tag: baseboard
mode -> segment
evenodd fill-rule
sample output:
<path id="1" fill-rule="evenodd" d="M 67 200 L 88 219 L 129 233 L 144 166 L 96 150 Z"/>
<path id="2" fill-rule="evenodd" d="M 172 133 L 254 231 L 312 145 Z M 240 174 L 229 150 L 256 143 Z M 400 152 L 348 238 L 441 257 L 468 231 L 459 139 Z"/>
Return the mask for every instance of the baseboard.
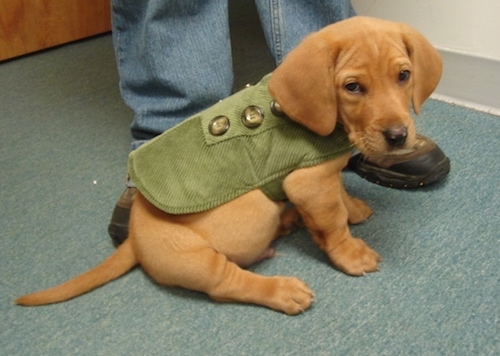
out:
<path id="1" fill-rule="evenodd" d="M 486 112 L 500 116 L 500 61 L 488 58 L 479 57 L 468 54 L 445 49 L 438 49 L 444 60 L 444 69 L 443 76 L 435 92 L 431 97 L 437 100 L 448 102 Z"/>

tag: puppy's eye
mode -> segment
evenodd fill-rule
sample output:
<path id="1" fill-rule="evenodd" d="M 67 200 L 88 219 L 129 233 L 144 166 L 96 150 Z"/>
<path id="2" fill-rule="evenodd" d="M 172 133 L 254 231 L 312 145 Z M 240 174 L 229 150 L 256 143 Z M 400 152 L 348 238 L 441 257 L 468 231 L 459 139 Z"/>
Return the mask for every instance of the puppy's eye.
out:
<path id="1" fill-rule="evenodd" d="M 360 93 L 362 90 L 361 85 L 358 83 L 354 82 L 345 85 L 345 89 L 349 92 L 354 93 Z"/>
<path id="2" fill-rule="evenodd" d="M 404 82 L 408 81 L 411 75 L 411 72 L 408 70 L 403 70 L 399 73 L 399 77 L 398 78 L 400 82 Z"/>

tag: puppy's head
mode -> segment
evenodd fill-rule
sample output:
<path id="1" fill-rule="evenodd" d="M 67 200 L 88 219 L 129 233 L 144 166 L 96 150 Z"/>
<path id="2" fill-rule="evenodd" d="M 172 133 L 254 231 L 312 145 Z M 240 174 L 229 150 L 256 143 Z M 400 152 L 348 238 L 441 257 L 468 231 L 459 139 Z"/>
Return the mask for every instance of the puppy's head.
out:
<path id="1" fill-rule="evenodd" d="M 415 139 L 415 129 L 409 110 L 411 104 L 418 115 L 423 103 L 436 87 L 442 73 L 442 62 L 438 53 L 422 35 L 406 25 L 367 17 L 354 17 L 329 26 L 307 37 L 297 48 L 290 52 L 273 74 L 269 83 L 270 93 L 290 118 L 322 136 L 330 134 L 334 129 L 337 122 L 342 124 L 350 139 L 362 153 L 368 156 L 388 154 L 393 151 L 411 147 Z"/>

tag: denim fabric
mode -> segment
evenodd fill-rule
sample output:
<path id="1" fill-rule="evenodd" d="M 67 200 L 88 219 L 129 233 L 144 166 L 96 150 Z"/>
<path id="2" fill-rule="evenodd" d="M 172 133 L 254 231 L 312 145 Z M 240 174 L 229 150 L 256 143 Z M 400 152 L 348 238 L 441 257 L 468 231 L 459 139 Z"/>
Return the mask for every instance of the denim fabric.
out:
<path id="1" fill-rule="evenodd" d="M 277 64 L 281 63 L 286 54 L 298 45 L 301 40 L 309 33 L 317 31 L 327 25 L 347 18 L 356 15 L 349 0 L 300 0 L 296 1 L 284 0 L 255 0 L 268 45 Z"/>
<path id="2" fill-rule="evenodd" d="M 122 97 L 134 113 L 131 129 L 133 139 L 131 149 L 135 148 L 194 114 L 203 110 L 231 94 L 233 80 L 231 50 L 229 33 L 227 1 L 219 0 L 112 0 L 113 37 Z M 309 33 L 317 30 L 326 25 L 353 15 L 354 11 L 348 0 L 255 0 L 268 44 L 277 63 Z"/>

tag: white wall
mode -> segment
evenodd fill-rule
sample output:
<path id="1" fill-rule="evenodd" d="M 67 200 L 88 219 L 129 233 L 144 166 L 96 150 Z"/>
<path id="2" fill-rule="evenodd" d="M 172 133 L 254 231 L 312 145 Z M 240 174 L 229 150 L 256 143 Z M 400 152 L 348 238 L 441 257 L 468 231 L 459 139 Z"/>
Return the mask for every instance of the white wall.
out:
<path id="1" fill-rule="evenodd" d="M 444 74 L 436 93 L 435 98 L 460 104 L 491 112 L 500 115 L 500 0 L 351 0 L 354 7 L 359 15 L 367 15 L 397 21 L 405 22 L 424 34 L 433 45 L 437 47 L 444 59 Z"/>

